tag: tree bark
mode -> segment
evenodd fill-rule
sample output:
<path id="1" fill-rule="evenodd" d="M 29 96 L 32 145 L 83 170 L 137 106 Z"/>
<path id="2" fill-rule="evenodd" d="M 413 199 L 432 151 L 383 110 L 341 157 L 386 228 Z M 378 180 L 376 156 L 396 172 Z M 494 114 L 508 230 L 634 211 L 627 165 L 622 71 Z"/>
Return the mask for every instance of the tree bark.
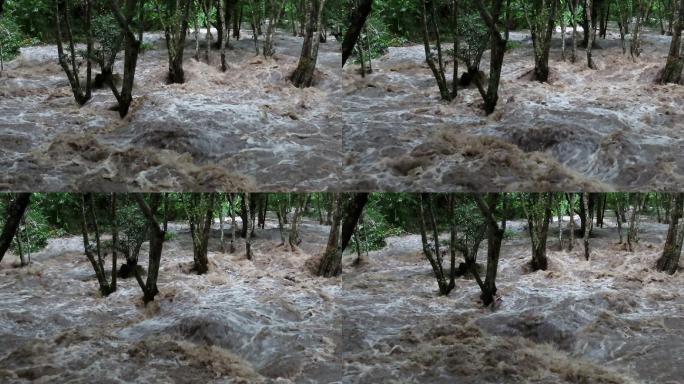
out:
<path id="1" fill-rule="evenodd" d="M 208 270 L 208 243 L 213 222 L 213 212 L 216 195 L 215 193 L 206 194 L 192 193 L 187 204 L 189 205 L 188 214 L 191 234 L 193 242 L 193 258 L 194 262 L 193 269 L 198 274 L 205 274 Z"/>
<path id="2" fill-rule="evenodd" d="M 667 62 L 660 79 L 660 82 L 664 84 L 669 83 L 682 83 L 682 74 L 684 67 L 684 51 L 682 48 L 682 32 L 684 29 L 684 0 L 680 0 L 678 16 L 673 28 L 673 33 Z"/>
<path id="3" fill-rule="evenodd" d="M 347 205 L 343 216 L 344 216 L 342 224 L 341 235 L 341 248 L 343 253 L 347 247 L 353 234 L 355 233 L 356 227 L 363 212 L 363 210 L 368 200 L 369 194 L 367 193 L 354 193 Z"/>
<path id="4" fill-rule="evenodd" d="M 627 239 L 628 248 L 629 252 L 634 252 L 634 244 L 638 243 L 638 237 L 639 212 L 642 203 L 643 195 L 639 193 L 635 193 L 633 196 L 633 204 L 632 209 L 630 214 L 629 225 L 629 229 Z"/>
<path id="5" fill-rule="evenodd" d="M 590 251 L 589 236 L 591 232 L 592 220 L 586 220 L 585 227 L 583 235 L 584 253 L 585 259 L 588 261 L 590 258 Z M 588 213 L 589 209 L 588 205 L 589 195 L 588 193 L 581 193 L 581 202 L 585 212 Z"/>
<path id="6" fill-rule="evenodd" d="M 230 208 L 231 224 L 231 240 L 229 249 L 230 253 L 234 253 L 236 249 L 235 247 L 236 237 L 236 228 L 235 209 L 235 205 L 234 203 L 235 199 L 232 193 L 227 193 L 227 197 L 229 204 Z"/>
<path id="7" fill-rule="evenodd" d="M 301 52 L 299 61 L 297 67 L 291 76 L 291 80 L 294 85 L 299 88 L 304 88 L 312 86 L 314 81 L 314 72 L 317 60 L 318 52 L 320 41 L 319 36 L 321 30 L 324 6 L 327 0 L 309 0 L 310 7 L 307 19 L 306 33 L 304 37 L 304 41 Z"/>
<path id="8" fill-rule="evenodd" d="M 448 295 L 451 289 L 447 283 L 443 268 L 443 261 L 440 249 L 440 244 L 438 236 L 438 231 L 436 227 L 432 201 L 432 196 L 428 193 L 421 193 L 419 200 L 419 221 L 421 233 L 421 238 L 423 253 L 431 265 L 435 278 L 437 282 L 440 295 Z M 433 244 L 429 244 L 426 221 L 426 204 L 427 206 L 427 215 L 432 234 Z"/>
<path id="9" fill-rule="evenodd" d="M 532 248 L 532 259 L 530 264 L 533 271 L 542 270 L 546 270 L 548 266 L 546 254 L 546 246 L 548 235 L 548 231 L 552 213 L 551 209 L 552 197 L 552 193 L 538 194 L 532 193 L 522 202 L 525 210 L 528 222 L 528 231 L 530 236 Z"/>
<path id="10" fill-rule="evenodd" d="M 499 194 L 491 193 L 485 198 L 479 195 L 475 196 L 476 202 L 487 223 L 487 239 L 488 245 L 487 254 L 487 262 L 485 282 L 481 288 L 482 291 L 481 300 L 486 307 L 494 302 L 497 290 L 495 282 L 497 273 L 500 250 L 506 226 L 505 214 L 499 225 L 495 216 L 496 212 L 496 208 L 501 197 Z M 504 212 L 506 208 L 506 202 L 504 199 Z M 505 193 L 502 198 L 506 199 Z"/>
<path id="11" fill-rule="evenodd" d="M 364 26 L 367 18 L 371 13 L 373 0 L 359 0 L 358 4 L 351 16 L 349 22 L 349 26 L 344 36 L 342 43 L 342 66 L 344 66 L 346 62 L 351 55 L 355 46 L 356 46 Z"/>
<path id="12" fill-rule="evenodd" d="M 333 277 L 339 275 L 341 271 L 342 250 L 340 246 L 340 226 L 342 217 L 342 199 L 340 193 L 335 193 L 333 196 L 333 218 L 326 248 L 318 269 L 318 275 L 325 277 Z"/>
<path id="13" fill-rule="evenodd" d="M 143 301 L 146 304 L 153 300 L 158 293 L 157 282 L 164 240 L 166 234 L 165 227 L 160 226 L 155 216 L 160 202 L 160 196 L 157 194 L 152 194 L 150 198 L 150 204 L 147 203 L 141 194 L 135 194 L 133 195 L 148 223 L 149 229 L 149 242 L 148 271 L 146 283 L 143 281 L 137 268 L 134 269 L 136 279 L 140 286 L 143 292 Z"/>
<path id="14" fill-rule="evenodd" d="M 247 220 L 243 225 L 245 236 L 245 248 L 246 256 L 247 260 L 252 260 L 251 239 L 253 227 L 253 223 L 250 216 L 250 193 L 244 193 L 243 204 L 246 213 L 242 220 Z"/>
<path id="15" fill-rule="evenodd" d="M 132 94 L 138 57 L 142 42 L 144 9 L 141 2 L 139 12 L 139 22 L 140 24 L 137 38 L 132 29 L 132 26 L 138 4 L 138 0 L 125 0 L 124 5 L 124 12 L 120 10 L 116 0 L 109 0 L 110 6 L 117 22 L 124 32 L 124 72 L 122 88 L 120 93 L 112 81 L 110 85 L 112 91 L 118 102 L 118 111 L 122 119 L 128 114 L 132 100 Z"/>
<path id="16" fill-rule="evenodd" d="M 192 0 L 178 0 L 173 2 L 167 2 L 164 10 L 158 9 L 164 16 L 166 20 L 164 24 L 165 34 L 165 38 L 168 52 L 169 66 L 168 82 L 180 84 L 185 82 L 185 75 L 183 67 L 183 60 L 185 44 L 189 25 L 189 19 Z"/>
<path id="17" fill-rule="evenodd" d="M 504 23 L 503 37 L 499 27 L 500 19 L 501 15 L 504 10 L 504 0 L 492 0 L 491 12 L 487 10 L 483 2 L 475 2 L 481 16 L 491 33 L 490 70 L 490 74 L 486 92 L 479 76 L 475 78 L 476 85 L 484 101 L 484 110 L 488 115 L 493 113 L 498 102 L 498 91 L 506 48 L 509 36 L 509 31 L 508 29 L 510 13 L 510 0 L 506 0 L 506 19 Z"/>
<path id="18" fill-rule="evenodd" d="M 592 18 L 593 9 L 593 5 L 595 0 L 585 0 L 585 15 L 587 21 L 586 25 L 589 30 L 588 31 L 585 29 L 588 39 L 586 47 L 587 60 L 587 64 L 590 69 L 597 69 L 593 59 L 593 49 L 596 35 L 595 24 Z"/>
<path id="19" fill-rule="evenodd" d="M 678 269 L 684 237 L 684 226 L 681 221 L 684 214 L 684 194 L 680 193 L 672 196 L 670 201 L 671 211 L 670 223 L 663 252 L 661 256 L 656 263 L 656 269 L 669 274 L 674 274 Z"/>
<path id="20" fill-rule="evenodd" d="M 14 200 L 9 203 L 6 209 L 5 216 L 5 224 L 0 235 L 0 263 L 9 248 L 19 228 L 21 220 L 30 202 L 31 193 L 19 193 Z"/>
<path id="21" fill-rule="evenodd" d="M 555 24 L 558 5 L 558 0 L 540 0 L 532 3 L 536 6 L 531 12 L 525 7 L 525 12 L 531 32 L 535 62 L 534 77 L 538 82 L 548 82 L 549 76 L 549 60 L 551 44 Z"/>

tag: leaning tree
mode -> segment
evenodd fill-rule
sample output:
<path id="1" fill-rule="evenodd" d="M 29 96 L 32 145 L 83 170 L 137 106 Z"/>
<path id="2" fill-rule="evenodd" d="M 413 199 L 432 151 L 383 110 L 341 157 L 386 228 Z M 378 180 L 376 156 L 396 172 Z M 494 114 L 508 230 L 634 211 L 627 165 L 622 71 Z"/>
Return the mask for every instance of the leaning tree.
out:
<path id="1" fill-rule="evenodd" d="M 5 218 L 4 225 L 0 234 L 0 262 L 9 248 L 18 230 L 23 216 L 30 202 L 31 197 L 31 193 L 20 193 L 10 200 L 5 210 Z"/>

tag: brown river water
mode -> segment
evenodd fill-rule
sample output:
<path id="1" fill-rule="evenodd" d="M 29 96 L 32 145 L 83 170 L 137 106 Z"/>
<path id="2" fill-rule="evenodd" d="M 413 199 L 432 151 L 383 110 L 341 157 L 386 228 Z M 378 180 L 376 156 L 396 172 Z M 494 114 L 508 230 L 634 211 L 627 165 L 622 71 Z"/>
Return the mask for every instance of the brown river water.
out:
<path id="1" fill-rule="evenodd" d="M 65 77 L 57 63 L 55 46 L 26 47 L 0 78 L 0 189 L 37 191 L 246 190 L 257 191 L 292 190 L 320 191 L 331 190 L 433 191 L 478 190 L 616 190 L 673 189 L 683 183 L 684 86 L 653 84 L 666 58 L 670 37 L 645 32 L 642 58 L 636 63 L 621 55 L 617 36 L 611 33 L 595 52 L 599 71 L 585 69 L 583 51 L 577 64 L 560 61 L 558 38 L 551 57 L 551 83 L 541 84 L 527 80 L 532 66 L 531 42 L 525 32 L 512 33 L 512 39 L 521 43 L 505 57 L 500 105 L 492 116 L 484 117 L 476 89 L 464 89 L 452 104 L 440 102 L 436 85 L 424 61 L 423 46 L 395 47 L 374 63 L 375 72 L 362 80 L 355 64 L 339 69 L 339 44 L 332 38 L 321 46 L 316 87 L 302 90 L 292 87 L 287 78 L 296 65 L 302 39 L 281 31 L 276 37 L 277 53 L 273 59 L 255 58 L 248 30 L 228 53 L 229 71 L 219 72 L 217 52 L 212 53 L 211 64 L 193 61 L 190 41 L 186 56 L 187 83 L 180 85 L 165 85 L 166 53 L 160 33 L 148 33 L 146 38 L 153 48 L 141 55 L 136 80 L 135 99 L 129 116 L 122 120 L 110 109 L 115 103 L 109 90 L 96 90 L 93 100 L 80 109 L 74 103 Z M 488 70 L 486 54 L 481 69 Z"/>
<path id="2" fill-rule="evenodd" d="M 313 278 L 304 267 L 306 260 L 323 251 L 329 228 L 307 220 L 302 225 L 303 246 L 294 253 L 280 246 L 274 220 L 269 220 L 265 229 L 256 231 L 254 261 L 245 260 L 241 240 L 234 255 L 220 253 L 218 225 L 214 228 L 209 248 L 210 272 L 202 276 L 186 273 L 192 260 L 192 247 L 187 225 L 172 224 L 173 239 L 165 243 L 157 299 L 146 308 L 141 303 L 141 292 L 134 280 L 119 280 L 119 290 L 106 298 L 99 297 L 94 273 L 83 253 L 80 237 L 53 238 L 46 249 L 32 256 L 32 265 L 23 269 L 10 266 L 16 257 L 8 254 L 0 268 L 0 381 L 9 383 L 40 382 L 118 382 L 309 383 L 679 383 L 684 372 L 684 285 L 681 274 L 671 276 L 656 272 L 652 268 L 661 251 L 667 226 L 647 220 L 642 223 L 641 242 L 632 254 L 617 244 L 617 231 L 609 219 L 604 228 L 595 228 L 591 261 L 583 261 L 581 241 L 572 252 L 558 250 L 554 222 L 549 243 L 549 270 L 530 274 L 526 267 L 531 248 L 522 223 L 509 223 L 512 235 L 503 245 L 497 283 L 499 298 L 493 308 L 483 308 L 478 301 L 479 290 L 473 280 L 460 278 L 450 296 L 440 298 L 429 264 L 421 254 L 419 236 L 411 235 L 389 238 L 385 248 L 369 253 L 369 262 L 357 267 L 351 265 L 354 254 L 345 254 L 343 275 L 336 279 Z M 146 265 L 144 245 L 140 263 Z M 487 250 L 480 250 L 480 261 Z"/>

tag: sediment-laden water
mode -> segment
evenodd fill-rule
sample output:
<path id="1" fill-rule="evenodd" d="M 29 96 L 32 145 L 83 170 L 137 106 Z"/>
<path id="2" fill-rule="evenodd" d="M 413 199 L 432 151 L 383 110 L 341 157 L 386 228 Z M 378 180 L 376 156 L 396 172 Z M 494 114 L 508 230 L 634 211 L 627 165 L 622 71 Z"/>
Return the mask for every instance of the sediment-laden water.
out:
<path id="1" fill-rule="evenodd" d="M 667 225 L 644 221 L 637 251 L 630 253 L 617 243 L 617 231 L 609 221 L 605 228 L 595 228 L 591 261 L 583 261 L 580 241 L 572 252 L 557 250 L 557 240 L 549 239 L 549 270 L 530 274 L 526 266 L 531 251 L 522 223 L 508 223 L 513 235 L 503 244 L 498 281 L 499 298 L 493 308 L 481 308 L 478 287 L 472 279 L 460 278 L 450 296 L 439 296 L 430 266 L 421 254 L 419 237 L 412 235 L 389 238 L 384 249 L 369 253 L 369 262 L 357 267 L 351 265 L 354 254 L 345 255 L 343 273 L 339 279 L 313 278 L 305 268 L 306 260 L 323 252 L 329 228 L 307 221 L 302 225 L 303 247 L 294 253 L 278 245 L 280 237 L 272 220 L 265 229 L 256 231 L 254 261 L 245 260 L 241 240 L 234 254 L 220 252 L 218 228 L 214 229 L 209 249 L 210 272 L 201 276 L 187 272 L 192 261 L 192 246 L 187 226 L 172 225 L 173 238 L 165 243 L 157 299 L 143 308 L 140 289 L 134 280 L 119 280 L 119 290 L 105 299 L 98 294 L 93 270 L 83 254 L 80 237 L 53 238 L 46 249 L 32 256 L 31 267 L 13 268 L 14 255 L 7 255 L 0 267 L 0 381 L 12 383 L 35 382 L 240 382 L 315 383 L 435 382 L 454 383 L 678 383 L 683 373 L 681 358 L 684 348 L 684 286 L 681 275 L 670 276 L 652 270 L 663 244 Z M 146 265 L 144 245 L 140 264 Z"/>

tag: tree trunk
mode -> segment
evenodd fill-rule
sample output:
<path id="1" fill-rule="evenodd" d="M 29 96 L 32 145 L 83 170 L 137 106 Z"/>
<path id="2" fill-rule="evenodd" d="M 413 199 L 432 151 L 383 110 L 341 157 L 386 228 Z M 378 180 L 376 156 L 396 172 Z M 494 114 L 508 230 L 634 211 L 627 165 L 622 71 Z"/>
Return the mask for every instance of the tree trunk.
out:
<path id="1" fill-rule="evenodd" d="M 112 81 L 110 86 L 118 102 L 118 110 L 121 118 L 125 117 L 128 113 L 132 99 L 132 93 L 138 56 L 142 42 L 143 29 L 142 26 L 142 20 L 144 13 L 143 7 L 141 2 L 139 13 L 139 22 L 141 26 L 137 38 L 131 29 L 139 0 L 125 0 L 123 14 L 120 10 L 115 0 L 109 0 L 110 6 L 119 26 L 124 30 L 124 71 L 122 88 L 120 93 Z"/>
<path id="2" fill-rule="evenodd" d="M 587 262 L 590 258 L 590 251 L 589 236 L 591 232 L 592 220 L 586 220 L 585 224 L 585 228 L 583 233 L 584 255 Z M 588 202 L 589 198 L 589 193 L 581 193 L 581 198 L 582 204 L 585 212 L 589 212 Z"/>
<path id="3" fill-rule="evenodd" d="M 437 282 L 440 295 L 448 295 L 450 289 L 446 281 L 443 269 L 443 262 L 441 254 L 437 228 L 436 227 L 432 201 L 432 196 L 428 193 L 421 193 L 419 203 L 419 221 L 421 233 L 421 238 L 423 253 L 431 265 L 435 278 Z M 426 211 L 425 206 L 427 203 L 427 213 L 429 220 L 434 245 L 431 245 L 428 239 L 426 220 Z"/>
<path id="4" fill-rule="evenodd" d="M 634 196 L 632 209 L 629 220 L 629 229 L 627 239 L 628 248 L 629 252 L 634 252 L 633 244 L 638 243 L 638 233 L 639 211 L 641 208 L 641 204 L 643 195 L 639 193 L 635 193 Z"/>
<path id="5" fill-rule="evenodd" d="M 530 264 L 533 271 L 542 270 L 546 270 L 548 266 L 546 254 L 546 247 L 549 225 L 552 213 L 551 208 L 552 198 L 552 194 L 547 193 L 543 195 L 537 194 L 532 194 L 526 199 L 530 202 L 523 201 L 523 208 L 525 209 L 528 222 L 528 231 L 530 236 L 532 248 L 532 259 Z"/>
<path id="6" fill-rule="evenodd" d="M 500 194 L 492 193 L 488 195 L 486 200 L 477 194 L 476 198 L 476 202 L 487 222 L 487 243 L 488 241 L 486 276 L 482 289 L 481 300 L 486 307 L 494 302 L 497 290 L 495 282 L 497 273 L 500 250 L 506 226 L 505 217 L 499 225 L 495 216 L 496 208 L 500 199 Z M 504 213 L 506 209 L 506 202 L 504 199 Z M 503 198 L 507 199 L 504 193 Z"/>
<path id="7" fill-rule="evenodd" d="M 156 217 L 156 213 L 161 197 L 157 194 L 151 194 L 149 206 L 141 194 L 134 194 L 135 199 L 148 222 L 149 230 L 149 242 L 148 271 L 146 283 L 143 281 L 137 268 L 134 269 L 136 279 L 140 286 L 143 292 L 143 301 L 146 304 L 153 300 L 158 293 L 157 282 L 164 240 L 165 240 L 166 231 L 159 224 Z"/>
<path id="8" fill-rule="evenodd" d="M 621 208 L 622 202 L 620 197 L 618 193 L 616 200 L 615 212 L 617 225 L 618 229 L 619 239 L 619 244 L 623 244 L 622 220 L 621 214 L 622 206 Z"/>
<path id="9" fill-rule="evenodd" d="M 222 204 L 219 204 L 219 217 L 220 237 L 221 252 L 226 254 L 226 248 L 224 232 L 224 213 L 223 209 Z"/>
<path id="10" fill-rule="evenodd" d="M 21 220 L 30 202 L 31 193 L 22 193 L 17 194 L 16 198 L 10 202 L 6 208 L 4 226 L 0 235 L 0 263 L 9 248 L 19 228 Z"/>
<path id="11" fill-rule="evenodd" d="M 303 207 L 307 198 L 307 195 L 299 195 L 295 200 L 295 209 L 294 213 L 292 217 L 291 226 L 289 234 L 288 243 L 292 251 L 294 252 L 301 242 L 299 234 L 299 224 L 302 212 Z"/>
<path id="12" fill-rule="evenodd" d="M 359 219 L 368 200 L 369 193 L 354 193 L 347 205 L 343 215 L 344 216 L 341 231 L 341 245 L 342 253 L 346 249 L 350 240 L 356 229 Z"/>
<path id="13" fill-rule="evenodd" d="M 236 226 L 234 197 L 232 193 L 228 193 L 227 198 L 230 206 L 231 226 L 231 240 L 229 249 L 230 253 L 234 253 L 236 249 L 235 247 L 236 237 Z"/>
<path id="14" fill-rule="evenodd" d="M 346 62 L 351 55 L 355 46 L 359 40 L 362 31 L 367 19 L 371 12 L 373 0 L 359 0 L 357 4 L 358 4 L 351 16 L 350 15 L 349 25 L 342 41 L 342 66 L 344 66 Z"/>
<path id="15" fill-rule="evenodd" d="M 684 226 L 681 221 L 684 214 L 684 194 L 680 193 L 672 196 L 670 205 L 671 207 L 671 217 L 665 244 L 662 255 L 656 262 L 656 269 L 669 274 L 674 274 L 678 269 L 684 237 Z"/>
<path id="16" fill-rule="evenodd" d="M 208 270 L 208 243 L 213 221 L 213 212 L 216 194 L 214 193 L 207 194 L 193 193 L 189 198 L 189 210 L 187 211 L 193 243 L 193 258 L 194 262 L 193 269 L 198 274 L 205 274 Z"/>
<path id="17" fill-rule="evenodd" d="M 273 36 L 276 28 L 283 14 L 285 9 L 286 1 L 282 0 L 271 0 L 270 3 L 270 9 L 271 13 L 269 17 L 264 40 L 263 47 L 263 55 L 266 57 L 270 57 L 275 54 L 275 50 L 273 42 Z"/>
<path id="18" fill-rule="evenodd" d="M 183 60 L 185 44 L 189 22 L 190 8 L 193 0 L 183 0 L 167 4 L 164 17 L 166 18 L 165 29 L 165 38 L 168 52 L 169 66 L 168 82 L 172 84 L 175 83 L 180 84 L 185 82 L 183 66 Z M 158 8 L 160 13 L 165 12 Z"/>
<path id="19" fill-rule="evenodd" d="M 578 24 L 577 19 L 577 8 L 579 7 L 578 0 L 568 0 L 568 5 L 570 9 L 571 18 L 572 26 L 572 51 L 571 62 L 574 63 L 577 61 L 577 48 L 578 44 L 577 37 Z"/>
<path id="20" fill-rule="evenodd" d="M 333 219 L 329 234 L 327 245 L 322 259 L 318 269 L 318 275 L 325 277 L 333 277 L 339 275 L 341 271 L 342 250 L 340 246 L 340 225 L 342 217 L 342 202 L 341 195 L 336 192 L 333 196 L 333 202 L 334 206 L 333 211 Z"/>
<path id="21" fill-rule="evenodd" d="M 74 38 L 71 26 L 71 10 L 69 0 L 54 0 L 55 8 L 55 21 L 57 37 L 58 59 L 60 65 L 67 76 L 69 82 L 76 102 L 80 105 L 84 105 L 91 97 L 92 52 L 93 48 L 92 34 L 90 26 L 91 20 L 91 0 L 86 0 L 84 27 L 87 35 L 87 51 L 86 56 L 87 68 L 86 83 L 84 88 L 81 84 L 80 77 L 80 66 L 77 62 L 77 55 Z M 62 15 L 63 15 L 66 37 L 69 43 L 69 56 L 65 55 L 63 46 Z M 61 2 L 64 7 L 59 7 Z"/>
<path id="22" fill-rule="evenodd" d="M 295 70 L 291 76 L 291 80 L 296 87 L 303 88 L 312 86 L 314 81 L 314 72 L 317 60 L 318 50 L 320 42 L 319 36 L 321 28 L 324 6 L 327 0 L 309 0 L 310 6 L 309 12 L 307 18 L 306 32 L 297 68 Z"/>
<path id="23" fill-rule="evenodd" d="M 116 291 L 117 287 L 117 263 L 119 243 L 119 239 L 117 215 L 117 194 L 112 192 L 111 197 L 111 209 L 112 231 L 112 267 L 111 271 L 112 279 L 110 286 L 112 291 Z"/>
<path id="24" fill-rule="evenodd" d="M 568 202 L 568 213 L 570 217 L 570 227 L 568 251 L 572 251 L 574 246 L 575 233 L 574 208 L 574 201 L 573 194 L 569 193 L 566 195 Z"/>
<path id="25" fill-rule="evenodd" d="M 552 39 L 555 24 L 558 5 L 558 0 L 543 0 L 535 9 L 531 16 L 526 8 L 526 15 L 531 32 L 535 62 L 534 77 L 538 82 L 548 82 L 549 74 L 549 58 Z"/>
<path id="26" fill-rule="evenodd" d="M 452 101 L 452 96 L 448 87 L 446 78 L 439 31 L 436 19 L 436 14 L 432 0 L 421 0 L 421 11 L 422 31 L 426 62 L 430 68 L 437 83 L 440 93 L 441 99 L 447 101 Z M 433 56 L 430 42 L 430 25 L 432 25 L 432 32 L 436 39 L 435 43 L 437 52 L 437 58 Z"/>
<path id="27" fill-rule="evenodd" d="M 245 215 L 242 219 L 247 221 L 243 225 L 245 237 L 245 248 L 246 256 L 247 260 L 252 260 L 251 241 L 252 229 L 253 223 L 250 217 L 250 193 L 244 193 L 243 205 L 245 210 Z"/>
<path id="28" fill-rule="evenodd" d="M 481 16 L 491 33 L 490 70 L 490 75 L 486 92 L 479 76 L 475 78 L 476 85 L 484 101 L 484 110 L 488 115 L 493 113 L 498 102 L 498 91 L 503 63 L 509 36 L 508 26 L 510 20 L 505 20 L 505 27 L 503 33 L 499 31 L 499 19 L 503 10 L 503 0 L 494 0 L 491 13 L 486 9 L 483 2 L 476 2 L 477 7 Z M 506 10 L 507 19 L 510 17 L 510 10 Z"/>
<path id="29" fill-rule="evenodd" d="M 682 74 L 684 67 L 684 50 L 682 50 L 682 32 L 684 29 L 684 0 L 680 0 L 679 10 L 677 20 L 675 21 L 670 49 L 666 65 L 659 81 L 664 84 L 669 83 L 678 83 L 682 82 Z"/>
<path id="30" fill-rule="evenodd" d="M 588 31 L 585 28 L 585 32 L 588 37 L 586 48 L 587 60 L 588 67 L 591 69 L 597 69 L 593 59 L 593 48 L 595 41 L 596 34 L 595 25 L 594 21 L 592 19 L 593 5 L 596 0 L 585 0 L 585 4 L 586 24 Z"/>

